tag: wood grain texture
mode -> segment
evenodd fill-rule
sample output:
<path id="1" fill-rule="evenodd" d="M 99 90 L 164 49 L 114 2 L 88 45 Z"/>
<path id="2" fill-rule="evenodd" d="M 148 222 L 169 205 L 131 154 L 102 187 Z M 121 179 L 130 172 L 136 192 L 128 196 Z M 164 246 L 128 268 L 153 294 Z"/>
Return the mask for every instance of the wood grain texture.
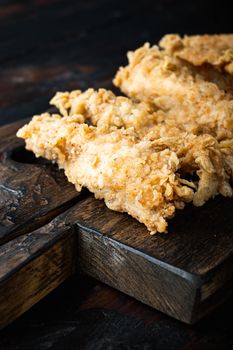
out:
<path id="1" fill-rule="evenodd" d="M 0 328 L 7 325 L 26 311 L 60 284 L 73 273 L 75 267 L 76 247 L 75 238 L 73 230 L 62 225 L 61 222 L 55 219 L 52 223 L 47 225 L 40 229 L 28 234 L 20 236 L 0 247 Z"/>
<path id="2" fill-rule="evenodd" d="M 109 238 L 134 248 L 144 254 L 151 256 L 156 256 L 160 260 L 181 270 L 196 275 L 203 275 L 213 270 L 231 257 L 233 253 L 233 220 L 232 215 L 233 201 L 219 196 L 209 202 L 202 207 L 197 208 L 191 205 L 187 206 L 184 210 L 178 211 L 173 219 L 169 221 L 169 230 L 168 234 L 157 234 L 151 237 L 146 227 L 127 215 L 109 210 L 105 205 L 103 201 L 97 201 L 90 197 L 78 204 L 78 206 L 71 208 L 70 213 L 66 220 L 72 220 L 76 219 L 80 225 L 101 233 Z"/>
<path id="3" fill-rule="evenodd" d="M 193 323 L 210 311 L 232 293 L 233 277 L 232 261 L 233 257 L 233 235 L 230 228 L 233 227 L 233 220 L 231 214 L 232 201 L 221 198 L 216 198 L 205 207 L 197 209 L 199 213 L 195 213 L 196 208 L 188 207 L 171 221 L 170 232 L 166 235 L 155 235 L 151 237 L 145 227 L 127 215 L 111 211 L 101 202 L 91 197 L 81 201 L 77 205 L 70 209 L 66 215 L 66 222 L 78 224 L 79 230 L 79 255 L 79 264 L 82 271 L 142 301 L 187 323 Z M 215 222 L 211 214 L 211 209 L 216 208 L 217 216 Z M 196 217 L 192 225 L 186 218 Z M 223 221 L 228 219 L 225 232 L 224 230 Z M 203 225 L 202 215 L 205 220 L 205 225 Z M 220 216 L 225 220 L 219 220 Z"/>
<path id="4" fill-rule="evenodd" d="M 153 258 L 139 253 L 133 249 L 118 242 L 111 241 L 101 235 L 82 229 L 79 232 L 79 243 L 78 247 L 79 255 L 79 271 L 91 276 L 123 292 L 152 307 L 187 323 L 193 323 L 193 311 L 196 300 L 199 283 L 198 279 L 189 279 L 176 274 L 173 270 L 163 266 L 163 262 L 153 261 Z"/>

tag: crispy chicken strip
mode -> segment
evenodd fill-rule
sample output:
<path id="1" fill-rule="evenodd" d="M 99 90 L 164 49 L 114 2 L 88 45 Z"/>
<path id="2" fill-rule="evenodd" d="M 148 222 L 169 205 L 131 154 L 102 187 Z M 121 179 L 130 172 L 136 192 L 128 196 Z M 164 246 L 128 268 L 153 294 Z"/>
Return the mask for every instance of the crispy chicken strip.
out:
<path id="1" fill-rule="evenodd" d="M 97 92 L 91 89 L 85 92 L 75 91 L 68 93 L 57 93 L 51 102 L 59 108 L 64 117 L 57 115 L 44 114 L 34 117 L 30 123 L 18 131 L 17 135 L 25 139 L 27 148 L 39 156 L 58 162 L 59 166 L 64 169 L 69 180 L 80 190 L 82 186 L 88 187 L 90 191 L 95 193 L 96 198 L 103 198 L 109 208 L 119 211 L 125 211 L 145 224 L 152 233 L 158 231 L 163 233 L 166 229 L 166 218 L 172 217 L 176 208 L 182 208 L 185 202 L 194 201 L 194 205 L 202 205 L 208 199 L 219 193 L 228 196 L 232 196 L 232 190 L 228 182 L 229 177 L 225 171 L 222 157 L 217 141 L 210 135 L 197 136 L 183 132 L 174 125 L 164 122 L 160 122 L 161 116 L 155 112 L 151 111 L 151 106 L 145 103 L 135 103 L 125 97 L 117 97 L 109 91 L 101 89 Z M 182 176 L 196 173 L 200 179 L 196 185 L 192 182 L 187 180 Z M 88 123 L 94 124 L 89 127 Z"/>
<path id="2" fill-rule="evenodd" d="M 212 81 L 205 80 L 204 74 L 199 73 L 188 64 L 186 66 L 183 61 L 178 58 L 169 55 L 166 51 L 162 51 L 156 46 L 150 47 L 148 43 L 143 46 L 134 52 L 128 52 L 129 65 L 124 68 L 121 67 L 114 80 L 114 84 L 120 88 L 127 95 L 140 101 L 144 101 L 153 104 L 155 108 L 159 109 L 164 112 L 164 118 L 173 122 L 181 129 L 198 135 L 207 133 L 216 137 L 219 141 L 233 138 L 233 102 L 232 95 L 219 88 L 218 84 Z"/>
<path id="3" fill-rule="evenodd" d="M 78 115 L 62 117 L 58 115 L 50 115 L 46 113 L 39 116 L 35 116 L 30 123 L 18 131 L 17 135 L 25 139 L 27 149 L 33 151 L 37 157 L 41 156 L 58 163 L 59 167 L 64 169 L 68 180 L 73 183 L 78 191 L 84 186 L 94 193 L 96 198 L 105 200 L 106 205 L 113 210 L 128 213 L 146 225 L 152 233 L 166 231 L 167 224 L 166 219 L 173 216 L 176 208 L 183 208 L 185 202 L 191 201 L 193 197 L 193 190 L 185 185 L 176 173 L 179 168 L 180 164 L 177 154 L 166 147 L 158 147 L 148 140 L 138 140 L 132 129 L 120 129 L 107 133 L 99 133 L 98 128 L 83 123 L 83 115 Z"/>
<path id="4" fill-rule="evenodd" d="M 169 55 L 173 55 L 189 62 L 196 66 L 200 66 L 207 63 L 228 73 L 233 74 L 233 34 L 213 35 L 203 35 L 185 36 L 182 38 L 178 35 L 174 34 L 170 34 L 164 36 L 159 43 L 161 47 L 165 49 Z"/>

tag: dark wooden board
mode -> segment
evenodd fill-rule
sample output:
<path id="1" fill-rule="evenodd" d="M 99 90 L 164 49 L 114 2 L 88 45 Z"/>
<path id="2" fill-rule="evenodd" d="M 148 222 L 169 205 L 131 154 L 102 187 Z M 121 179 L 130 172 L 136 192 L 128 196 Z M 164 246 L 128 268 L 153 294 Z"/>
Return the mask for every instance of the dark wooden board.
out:
<path id="1" fill-rule="evenodd" d="M 9 323 L 57 286 L 76 270 L 94 277 L 122 291 L 151 306 L 187 323 L 193 323 L 218 305 L 233 292 L 233 218 L 232 213 L 233 201 L 219 197 L 200 208 L 188 206 L 171 220 L 168 234 L 151 236 L 144 226 L 127 215 L 108 210 L 102 201 L 95 200 L 92 195 L 82 195 L 76 198 L 77 194 L 62 174 L 55 166 L 36 160 L 20 146 L 14 135 L 19 124 L 0 129 L 1 141 L 0 185 L 9 205 L 1 208 L 0 212 L 3 218 L 9 216 L 10 203 L 17 203 L 16 214 L 10 221 L 14 224 L 7 226 L 3 220 L 1 235 L 0 258 L 0 299 L 1 327 Z M 41 206 L 41 200 L 45 197 L 47 202 Z M 4 134 L 11 141 L 4 142 Z M 36 201 L 34 191 L 39 185 L 40 191 L 36 191 Z M 17 297 L 19 287 L 21 296 Z"/>
<path id="2" fill-rule="evenodd" d="M 204 207 L 196 209 L 190 206 L 180 213 L 171 221 L 168 235 L 155 235 L 151 237 L 145 227 L 127 215 L 113 212 L 108 209 L 102 201 L 97 201 L 92 198 L 87 198 L 68 211 L 69 215 L 65 218 L 70 222 L 77 223 L 79 228 L 79 261 L 80 269 L 87 273 L 160 310 L 188 323 L 193 323 L 213 308 L 229 294 L 233 293 L 233 233 L 229 226 L 233 227 L 233 221 L 231 213 L 233 202 L 222 198 L 217 198 Z M 215 210 L 215 218 L 209 214 Z M 223 220 L 229 220 L 225 224 Z M 215 298 L 212 303 L 211 298 Z"/>
<path id="3" fill-rule="evenodd" d="M 28 234 L 24 234 L 1 246 L 0 249 L 0 329 L 8 324 L 18 317 L 59 285 L 72 274 L 75 268 L 76 251 L 75 236 L 73 230 L 65 227 L 59 222 L 57 227 L 55 218 L 53 224 Z"/>

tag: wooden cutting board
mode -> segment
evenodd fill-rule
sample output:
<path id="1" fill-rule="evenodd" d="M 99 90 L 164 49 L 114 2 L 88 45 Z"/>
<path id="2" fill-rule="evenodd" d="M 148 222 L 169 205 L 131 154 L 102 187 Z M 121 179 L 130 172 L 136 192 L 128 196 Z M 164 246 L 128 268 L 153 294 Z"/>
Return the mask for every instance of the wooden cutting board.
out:
<path id="1" fill-rule="evenodd" d="M 169 234 L 159 234 L 151 236 L 144 226 L 127 215 L 110 211 L 102 201 L 97 200 L 86 190 L 80 194 L 75 191 L 74 186 L 68 183 L 63 173 L 44 159 L 36 159 L 33 154 L 25 150 L 23 142 L 15 137 L 16 130 L 25 122 L 20 122 L 0 128 L 0 327 L 4 327 L 15 319 L 64 281 L 69 276 L 77 271 L 90 275 L 159 310 L 187 323 L 194 323 L 225 300 L 233 291 L 233 200 L 218 197 L 199 209 L 191 205 L 178 212 L 175 218 L 169 222 Z"/>

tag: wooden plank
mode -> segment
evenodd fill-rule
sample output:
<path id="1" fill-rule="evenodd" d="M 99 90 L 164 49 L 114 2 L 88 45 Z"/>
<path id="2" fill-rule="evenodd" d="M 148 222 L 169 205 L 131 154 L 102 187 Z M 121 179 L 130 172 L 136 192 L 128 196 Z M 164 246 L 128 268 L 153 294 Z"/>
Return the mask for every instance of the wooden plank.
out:
<path id="1" fill-rule="evenodd" d="M 77 221 L 80 226 L 87 227 L 101 233 L 109 238 L 120 242 L 148 255 L 156 258 L 180 269 L 196 275 L 203 275 L 214 269 L 231 258 L 233 253 L 233 219 L 232 215 L 233 205 L 233 200 L 219 196 L 198 208 L 191 205 L 187 206 L 184 210 L 178 211 L 173 219 L 169 221 L 169 234 L 158 234 L 151 236 L 145 226 L 132 218 L 126 214 L 119 213 L 109 210 L 105 205 L 103 201 L 96 200 L 92 197 L 88 198 L 69 211 L 69 215 L 66 219 L 72 222 Z"/>
<path id="2" fill-rule="evenodd" d="M 201 220 L 193 232 L 182 231 L 183 225 L 182 217 L 177 217 L 172 221 L 172 225 L 177 228 L 176 234 L 172 232 L 165 236 L 159 234 L 151 237 L 145 227 L 125 214 L 116 213 L 107 209 L 102 201 L 97 201 L 92 196 L 82 200 L 64 213 L 60 215 L 49 224 L 31 234 L 32 241 L 39 242 L 46 237 L 51 245 L 55 244 L 54 237 L 64 236 L 71 228 L 75 229 L 77 238 L 76 253 L 78 257 L 78 270 L 102 281 L 151 306 L 187 323 L 193 323 L 223 301 L 232 293 L 232 288 L 228 288 L 232 283 L 232 234 L 221 232 L 214 250 L 212 249 L 213 241 L 211 234 L 212 225 L 206 225 L 206 233 L 202 229 Z M 17 285 L 25 283 L 25 276 L 22 272 L 18 278 L 18 270 L 27 269 L 28 262 L 24 254 L 22 262 L 20 249 L 22 242 L 30 257 L 33 251 L 30 247 L 30 240 L 27 236 L 22 236 L 2 246 L 2 250 L 7 246 L 8 256 L 5 255 L 5 265 L 1 263 L 2 269 L 2 281 L 5 279 L 4 290 L 12 290 L 12 284 Z M 214 253 L 220 251 L 224 241 L 228 243 L 221 255 Z M 192 251 L 183 248 L 189 245 L 190 238 L 192 242 Z M 53 254 L 50 250 L 46 258 L 52 259 Z M 22 293 L 28 301 L 29 295 L 23 292 L 24 288 L 22 288 Z M 189 207 L 184 212 L 184 220 L 189 212 Z M 212 205 L 218 205 L 218 201 L 213 201 Z M 199 248 L 205 243 L 203 250 Z M 24 306 L 23 297 L 20 301 Z M 43 249 L 39 255 L 44 255 Z M 42 274 L 48 274 L 45 269 Z M 209 241 L 205 238 L 209 234 Z M 192 253 L 195 252 L 195 260 Z M 8 262 L 13 261 L 15 265 Z M 202 230 L 202 235 L 198 234 Z"/>
<path id="3" fill-rule="evenodd" d="M 151 237 L 145 227 L 125 214 L 116 213 L 107 209 L 102 201 L 97 201 L 91 196 L 82 200 L 52 221 L 47 225 L 31 234 L 35 242 L 45 236 L 53 245 L 55 237 L 65 237 L 67 230 L 73 229 L 77 242 L 75 246 L 78 263 L 78 270 L 110 285 L 137 299 L 186 323 L 193 323 L 205 315 L 232 294 L 232 253 L 233 237 L 228 231 L 223 232 L 216 219 L 214 234 L 212 230 L 213 226 L 210 221 L 202 229 L 202 220 L 193 222 L 193 230 L 185 231 L 184 223 L 179 216 L 171 222 L 176 231 L 172 231 L 167 235 L 156 235 Z M 8 243 L 8 257 L 4 259 L 7 262 L 12 253 L 14 265 L 7 263 L 2 275 L 2 279 L 14 281 L 18 284 L 16 271 L 26 267 L 28 262 L 23 254 L 23 263 L 20 257 L 19 244 L 14 240 Z M 230 210 L 228 201 L 221 200 L 222 205 L 217 198 L 211 205 L 222 210 Z M 213 254 L 213 240 L 214 236 L 218 237 L 215 249 L 218 254 Z M 184 218 L 190 215 L 191 207 L 183 211 Z M 192 250 L 185 249 L 190 240 L 192 241 Z M 47 272 L 45 267 L 41 274 L 46 276 Z M 18 242 L 25 239 L 22 237 L 17 238 Z M 28 245 L 26 239 L 24 245 L 25 249 Z M 29 249 L 29 256 L 33 251 Z M 21 277 L 23 282 L 23 273 Z"/>
<path id="4" fill-rule="evenodd" d="M 72 229 L 61 224 L 56 218 L 53 222 L 31 233 L 20 236 L 0 247 L 0 328 L 2 328 L 18 317 L 64 281 L 68 277 L 73 273 L 75 267 L 76 251 L 75 235 Z"/>
<path id="5" fill-rule="evenodd" d="M 96 232 L 80 229 L 79 236 L 79 271 L 91 276 L 127 294 L 148 305 L 187 323 L 191 323 L 193 309 L 196 301 L 196 291 L 201 283 L 198 277 L 192 276 L 169 266 L 163 262 L 146 255 L 130 247 L 110 239 Z"/>
<path id="6" fill-rule="evenodd" d="M 98 279 L 130 295 L 147 304 L 186 322 L 190 319 L 196 296 L 196 290 L 200 283 L 199 279 L 165 263 L 143 253 L 125 244 L 111 238 L 86 226 L 82 219 L 83 209 L 89 207 L 88 216 L 90 211 L 97 209 L 96 203 L 102 205 L 102 203 L 91 198 L 82 201 L 40 229 L 26 235 L 22 235 L 0 247 L 0 310 L 2 327 L 20 315 L 70 275 L 75 266 L 74 255 L 78 257 L 78 270 Z M 111 218 L 118 214 L 107 210 L 104 215 L 107 220 L 111 220 L 113 227 L 119 224 Z M 62 247 L 65 247 L 65 254 Z"/>
<path id="7" fill-rule="evenodd" d="M 194 323 L 226 299 L 233 291 L 233 236 L 232 232 L 233 220 L 231 213 L 232 207 L 232 200 L 217 198 L 201 208 L 188 207 L 177 215 L 171 222 L 170 231 L 166 236 L 158 234 L 151 237 L 144 226 L 125 214 L 117 213 L 109 210 L 102 201 L 97 201 L 93 197 L 89 197 L 70 209 L 66 215 L 66 221 L 72 225 L 76 223 L 79 227 L 78 244 L 78 253 L 79 269 L 88 274 L 122 291 L 151 306 L 187 323 Z M 211 212 L 216 212 L 216 217 L 212 217 Z"/>

